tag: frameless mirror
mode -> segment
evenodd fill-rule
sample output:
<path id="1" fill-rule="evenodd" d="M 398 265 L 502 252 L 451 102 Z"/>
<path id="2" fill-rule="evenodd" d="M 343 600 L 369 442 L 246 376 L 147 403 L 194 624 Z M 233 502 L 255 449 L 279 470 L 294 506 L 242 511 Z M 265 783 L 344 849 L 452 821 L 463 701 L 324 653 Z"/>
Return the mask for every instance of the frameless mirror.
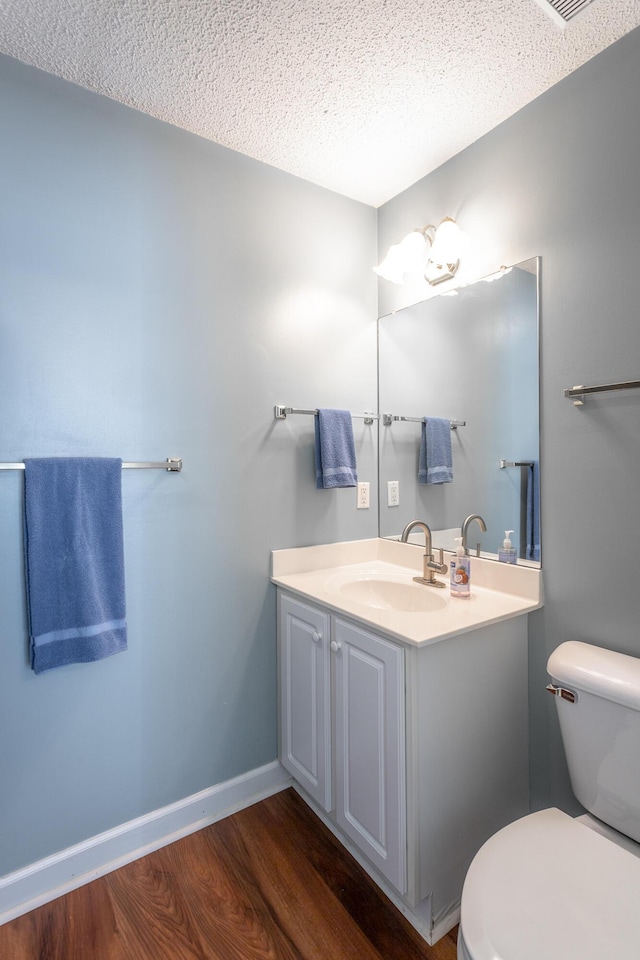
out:
<path id="1" fill-rule="evenodd" d="M 495 558 L 508 530 L 515 531 L 510 536 L 520 562 L 539 563 L 539 370 L 538 303 L 539 257 L 515 265 L 492 282 L 480 281 L 460 288 L 455 295 L 439 295 L 378 319 L 380 440 L 379 479 L 379 536 L 398 538 L 406 523 L 415 518 L 423 519 L 432 528 L 434 548 L 454 549 L 465 517 L 478 513 L 488 527 L 485 533 L 475 521 L 469 525 L 467 544 L 469 553 Z M 453 481 L 439 484 L 418 482 L 421 430 L 425 417 L 436 417 L 459 422 L 451 431 Z"/>

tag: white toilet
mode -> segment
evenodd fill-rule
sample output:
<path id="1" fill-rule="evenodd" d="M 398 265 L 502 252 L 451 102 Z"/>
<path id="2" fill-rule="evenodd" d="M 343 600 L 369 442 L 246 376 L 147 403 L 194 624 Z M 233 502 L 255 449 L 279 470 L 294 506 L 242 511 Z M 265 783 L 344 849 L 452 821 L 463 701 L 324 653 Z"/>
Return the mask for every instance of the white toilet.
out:
<path id="1" fill-rule="evenodd" d="M 505 827 L 487 841 L 472 861 L 463 888 L 458 944 L 458 960 L 630 960 L 640 960 L 640 660 L 573 640 L 558 647 L 548 661 L 561 729 L 573 791 L 588 813 L 575 819 L 554 808 L 533 813 Z"/>

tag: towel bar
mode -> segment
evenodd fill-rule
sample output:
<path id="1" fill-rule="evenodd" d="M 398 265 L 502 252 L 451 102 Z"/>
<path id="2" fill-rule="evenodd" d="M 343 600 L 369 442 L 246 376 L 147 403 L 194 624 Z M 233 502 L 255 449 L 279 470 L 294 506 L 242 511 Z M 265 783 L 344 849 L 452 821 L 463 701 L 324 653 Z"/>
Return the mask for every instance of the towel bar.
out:
<path id="1" fill-rule="evenodd" d="M 636 380 L 586 387 L 581 385 L 568 388 L 564 390 L 564 397 L 573 399 L 573 404 L 576 406 L 584 405 L 584 396 L 587 395 L 597 393 L 640 388 L 640 380 Z"/>
<path id="2" fill-rule="evenodd" d="M 387 413 L 383 413 L 383 424 L 386 426 L 390 426 L 394 421 L 413 422 L 418 422 L 422 423 L 424 421 L 424 417 L 413 417 L 394 415 Z M 466 421 L 452 419 L 450 422 L 450 426 L 452 430 L 456 430 L 460 426 L 466 426 Z"/>
<path id="3" fill-rule="evenodd" d="M 276 404 L 274 407 L 274 419 L 286 419 L 287 415 L 306 415 L 317 416 L 319 410 L 315 409 L 300 409 Z M 352 418 L 359 419 L 364 419 L 365 424 L 370 424 L 379 419 L 378 415 L 370 412 L 366 412 L 361 414 L 351 414 Z"/>
<path id="4" fill-rule="evenodd" d="M 516 462 L 500 459 L 498 463 L 500 469 L 511 467 L 528 467 L 533 468 L 535 462 L 531 461 L 516 461 Z"/>
<path id="5" fill-rule="evenodd" d="M 182 469 L 182 458 L 168 458 L 163 462 L 122 462 L 122 469 L 166 469 L 167 472 L 180 472 Z M 5 462 L 0 464 L 0 470 L 24 470 L 26 465 L 22 462 Z"/>

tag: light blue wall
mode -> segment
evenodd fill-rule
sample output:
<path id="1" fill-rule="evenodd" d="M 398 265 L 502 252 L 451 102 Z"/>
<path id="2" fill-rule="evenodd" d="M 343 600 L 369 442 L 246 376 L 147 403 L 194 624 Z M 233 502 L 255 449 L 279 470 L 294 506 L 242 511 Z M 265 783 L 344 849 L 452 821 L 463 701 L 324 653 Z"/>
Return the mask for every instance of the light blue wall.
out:
<path id="1" fill-rule="evenodd" d="M 183 474 L 128 470 L 123 476 L 129 651 L 96 664 L 71 666 L 36 677 L 28 667 L 21 537 L 22 473 L 0 472 L 0 875 L 120 823 L 273 760 L 276 756 L 275 603 L 268 577 L 271 548 L 376 535 L 375 428 L 356 428 L 360 476 L 372 482 L 372 509 L 356 511 L 355 490 L 316 491 L 313 472 L 313 418 L 273 421 L 273 404 L 376 409 L 375 211 L 2 57 L 0 66 L 0 462 L 53 454 L 119 456 L 128 461 L 183 457 Z"/>
<path id="2" fill-rule="evenodd" d="M 562 390 L 573 385 L 637 379 L 640 375 L 640 100 L 640 30 L 634 31 L 466 150 L 384 206 L 379 213 L 379 246 L 381 252 L 421 221 L 434 222 L 448 214 L 493 258 L 494 267 L 542 255 L 541 306 L 542 344 L 541 399 L 542 541 L 545 607 L 530 618 L 530 688 L 533 807 L 555 803 L 574 810 L 552 698 L 545 693 L 547 657 L 560 642 L 574 638 L 640 656 L 637 562 L 633 552 L 640 536 L 640 393 L 606 396 L 575 409 Z M 390 311 L 395 292 L 380 282 L 380 313 Z"/>

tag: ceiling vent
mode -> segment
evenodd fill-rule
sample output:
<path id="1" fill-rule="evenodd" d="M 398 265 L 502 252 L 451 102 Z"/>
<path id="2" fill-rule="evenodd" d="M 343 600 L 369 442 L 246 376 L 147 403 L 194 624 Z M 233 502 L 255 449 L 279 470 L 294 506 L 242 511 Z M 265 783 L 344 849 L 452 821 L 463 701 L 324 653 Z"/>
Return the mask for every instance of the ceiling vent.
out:
<path id="1" fill-rule="evenodd" d="M 534 0 L 558 26 L 564 27 L 594 2 L 594 0 Z"/>

